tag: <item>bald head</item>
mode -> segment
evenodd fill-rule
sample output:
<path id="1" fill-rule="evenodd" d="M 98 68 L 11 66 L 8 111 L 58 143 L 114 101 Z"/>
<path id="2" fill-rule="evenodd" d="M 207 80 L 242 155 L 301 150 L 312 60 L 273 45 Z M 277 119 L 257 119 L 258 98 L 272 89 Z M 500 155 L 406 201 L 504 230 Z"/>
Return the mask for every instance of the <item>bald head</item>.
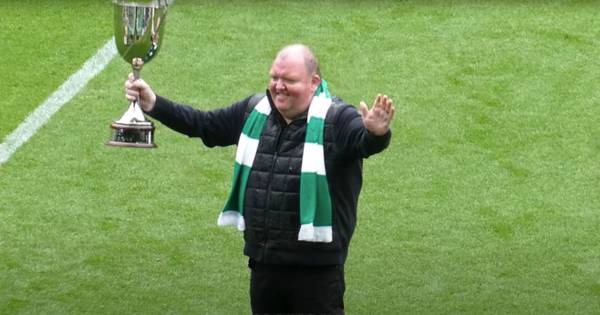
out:
<path id="1" fill-rule="evenodd" d="M 308 75 L 316 74 L 320 76 L 320 71 L 317 59 L 312 51 L 308 46 L 301 44 L 292 44 L 285 47 L 281 49 L 277 55 L 276 59 L 283 60 L 290 58 L 301 58 L 304 62 Z"/>
<path id="2" fill-rule="evenodd" d="M 321 82 L 317 61 L 313 52 L 307 46 L 300 44 L 294 44 L 285 47 L 279 51 L 273 63 L 269 72 L 270 77 L 269 88 L 269 92 L 272 97 L 273 104 L 288 123 L 306 114 L 307 111 L 316 90 Z"/>

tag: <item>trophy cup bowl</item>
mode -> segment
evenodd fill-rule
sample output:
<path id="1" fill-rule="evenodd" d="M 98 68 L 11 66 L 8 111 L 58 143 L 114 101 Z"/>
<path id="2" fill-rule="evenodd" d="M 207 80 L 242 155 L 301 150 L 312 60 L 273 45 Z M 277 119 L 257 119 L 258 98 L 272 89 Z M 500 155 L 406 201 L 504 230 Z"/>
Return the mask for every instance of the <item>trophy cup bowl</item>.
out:
<path id="1" fill-rule="evenodd" d="M 135 80 L 139 79 L 142 67 L 156 56 L 161 46 L 165 24 L 165 19 L 168 8 L 175 0 L 128 1 L 124 0 L 113 0 L 115 41 L 118 52 L 132 67 Z M 111 124 L 112 132 L 111 138 L 107 143 L 108 145 L 125 147 L 148 148 L 156 147 L 154 140 L 154 124 L 145 118 L 138 101 L 130 102 L 129 107 L 122 117 Z"/>

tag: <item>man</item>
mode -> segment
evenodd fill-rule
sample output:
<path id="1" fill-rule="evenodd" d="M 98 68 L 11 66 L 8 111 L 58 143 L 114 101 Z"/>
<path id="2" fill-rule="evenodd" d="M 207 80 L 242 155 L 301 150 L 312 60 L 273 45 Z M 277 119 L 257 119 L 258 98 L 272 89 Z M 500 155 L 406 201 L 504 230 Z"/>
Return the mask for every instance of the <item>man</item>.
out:
<path id="1" fill-rule="evenodd" d="M 191 137 L 200 137 L 208 147 L 238 144 L 231 195 L 219 217 L 218 225 L 234 225 L 244 232 L 244 254 L 248 256 L 251 273 L 250 294 L 253 314 L 291 313 L 344 314 L 343 297 L 345 286 L 343 268 L 356 220 L 357 202 L 362 183 L 362 159 L 383 150 L 388 146 L 391 136 L 390 126 L 395 110 L 392 99 L 378 94 L 370 110 L 363 101 L 358 111 L 338 98 L 331 98 L 325 81 L 321 78 L 317 60 L 309 47 L 299 44 L 283 47 L 277 55 L 270 70 L 270 80 L 266 94 L 256 94 L 225 108 L 205 112 L 175 103 L 155 94 L 143 80 L 134 80 L 132 75 L 125 84 L 127 98 L 132 101 L 138 98 L 144 111 L 170 128 Z"/>

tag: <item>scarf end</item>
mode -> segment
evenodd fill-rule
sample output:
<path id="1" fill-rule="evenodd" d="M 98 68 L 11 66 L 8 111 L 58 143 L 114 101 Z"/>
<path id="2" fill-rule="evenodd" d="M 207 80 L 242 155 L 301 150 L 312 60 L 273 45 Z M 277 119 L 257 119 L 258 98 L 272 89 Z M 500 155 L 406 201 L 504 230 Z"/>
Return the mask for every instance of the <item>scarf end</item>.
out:
<path id="1" fill-rule="evenodd" d="M 320 226 L 316 227 L 312 224 L 302 224 L 298 236 L 298 240 L 300 241 L 317 242 L 321 242 L 328 243 L 332 242 L 332 226 Z"/>
<path id="2" fill-rule="evenodd" d="M 244 218 L 239 212 L 235 211 L 224 211 L 219 214 L 218 221 L 218 226 L 224 227 L 225 226 L 236 226 L 239 231 L 244 231 L 245 229 L 245 223 Z"/>

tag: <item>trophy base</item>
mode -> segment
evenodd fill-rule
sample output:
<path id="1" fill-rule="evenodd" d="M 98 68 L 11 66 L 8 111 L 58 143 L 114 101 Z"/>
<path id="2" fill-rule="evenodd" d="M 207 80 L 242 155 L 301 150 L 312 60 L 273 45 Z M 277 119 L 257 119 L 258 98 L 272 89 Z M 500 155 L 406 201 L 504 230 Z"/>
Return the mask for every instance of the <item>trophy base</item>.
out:
<path id="1" fill-rule="evenodd" d="M 154 126 L 152 122 L 144 121 L 145 122 L 133 123 L 125 123 L 115 122 L 111 123 L 112 133 L 111 139 L 106 143 L 107 145 L 123 147 L 146 148 L 155 148 L 156 146 L 153 141 L 154 139 Z"/>

